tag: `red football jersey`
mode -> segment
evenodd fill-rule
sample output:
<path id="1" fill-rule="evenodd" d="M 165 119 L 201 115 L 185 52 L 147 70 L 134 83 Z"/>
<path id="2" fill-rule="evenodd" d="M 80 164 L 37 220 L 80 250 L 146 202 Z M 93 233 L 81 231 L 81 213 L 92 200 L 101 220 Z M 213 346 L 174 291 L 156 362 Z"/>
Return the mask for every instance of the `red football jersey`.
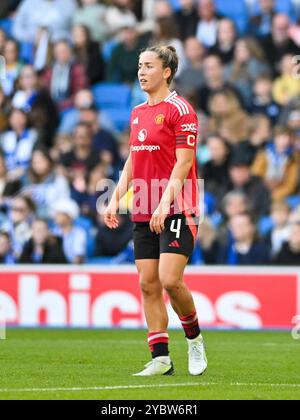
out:
<path id="1" fill-rule="evenodd" d="M 134 194 L 133 205 L 133 222 L 147 222 L 151 220 L 152 215 L 157 208 L 167 185 L 176 162 L 176 148 L 187 148 L 195 151 L 195 157 L 193 165 L 182 190 L 171 207 L 170 215 L 179 213 L 192 214 L 199 217 L 199 194 L 196 155 L 196 150 L 198 134 L 198 121 L 196 113 L 191 105 L 184 99 L 178 96 L 174 91 L 161 103 L 151 106 L 145 103 L 134 108 L 131 117 L 131 129 L 130 142 L 131 150 Z"/>

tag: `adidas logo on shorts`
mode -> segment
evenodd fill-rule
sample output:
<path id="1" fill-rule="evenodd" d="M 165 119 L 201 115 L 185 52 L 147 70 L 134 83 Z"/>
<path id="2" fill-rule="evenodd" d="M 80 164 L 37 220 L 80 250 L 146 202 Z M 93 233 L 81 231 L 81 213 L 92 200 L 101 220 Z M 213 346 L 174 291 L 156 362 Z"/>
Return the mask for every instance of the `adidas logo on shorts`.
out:
<path id="1" fill-rule="evenodd" d="M 172 242 L 169 244 L 169 247 L 176 248 L 180 248 L 180 245 L 178 241 L 176 240 Z"/>

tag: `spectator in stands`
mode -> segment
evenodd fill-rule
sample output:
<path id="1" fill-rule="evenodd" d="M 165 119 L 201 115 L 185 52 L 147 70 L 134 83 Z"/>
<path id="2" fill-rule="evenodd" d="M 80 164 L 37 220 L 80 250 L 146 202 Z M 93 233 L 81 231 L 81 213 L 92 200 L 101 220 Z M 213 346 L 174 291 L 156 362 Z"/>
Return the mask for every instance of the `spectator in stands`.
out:
<path id="1" fill-rule="evenodd" d="M 289 116 L 287 127 L 292 130 L 295 134 L 294 146 L 295 150 L 295 156 L 298 163 L 300 169 L 300 112 L 299 110 L 297 111 L 292 111 Z"/>
<path id="2" fill-rule="evenodd" d="M 108 131 L 102 127 L 98 117 L 98 112 L 96 107 L 92 106 L 88 108 L 83 108 L 80 112 L 80 121 L 87 124 L 91 127 L 92 131 L 93 139 L 93 151 L 98 155 L 98 159 L 107 165 L 116 166 L 119 162 L 119 156 L 118 145 L 113 135 Z"/>
<path id="3" fill-rule="evenodd" d="M 6 97 L 5 96 L 2 88 L 0 85 L 0 133 L 6 131 L 8 127 L 8 116 L 10 108 L 10 102 L 8 98 Z"/>
<path id="4" fill-rule="evenodd" d="M 272 193 L 273 200 L 278 201 L 283 200 L 289 196 L 295 194 L 298 185 L 299 167 L 299 156 L 293 147 L 294 133 L 289 129 L 285 127 L 279 127 L 275 130 L 274 143 L 270 143 L 265 150 L 259 153 L 253 165 L 252 171 L 254 175 L 262 178 L 268 188 Z"/>
<path id="5" fill-rule="evenodd" d="M 79 206 L 81 215 L 88 218 L 94 222 L 96 221 L 96 217 L 97 201 L 100 196 L 104 191 L 104 185 L 102 189 L 102 182 L 107 179 L 107 172 L 105 164 L 99 164 L 94 168 L 86 175 L 85 182 L 81 189 L 76 189 L 73 185 L 71 197 Z"/>
<path id="6" fill-rule="evenodd" d="M 91 34 L 92 40 L 102 43 L 106 41 L 108 37 L 109 29 L 106 19 L 107 6 L 104 4 L 99 4 L 98 0 L 79 0 L 79 7 L 76 11 L 73 21 L 73 25 L 82 25 L 88 28 Z"/>
<path id="7" fill-rule="evenodd" d="M 162 18 L 168 18 L 173 16 L 173 10 L 169 1 L 167 0 L 145 0 L 145 4 L 146 3 L 150 4 L 147 6 L 149 10 L 151 8 L 153 14 L 154 20 Z M 151 13 L 150 11 L 149 14 Z"/>
<path id="8" fill-rule="evenodd" d="M 268 264 L 270 259 L 268 250 L 264 243 L 258 239 L 255 223 L 250 213 L 246 213 L 237 215 L 231 218 L 229 225 L 232 238 L 226 247 L 221 250 L 219 262 L 222 264 L 235 265 L 263 265 Z"/>
<path id="9" fill-rule="evenodd" d="M 147 34 L 151 35 L 153 33 L 155 26 L 155 21 L 160 18 L 171 17 L 173 16 L 173 10 L 169 1 L 167 0 L 144 0 L 142 3 L 142 13 L 143 21 L 138 25 L 138 29 L 140 33 Z"/>
<path id="10" fill-rule="evenodd" d="M 292 211 L 290 215 L 289 222 L 291 224 L 298 223 L 300 220 L 300 205 L 297 206 L 299 207 L 297 207 Z"/>
<path id="11" fill-rule="evenodd" d="M 103 208 L 100 208 L 97 217 L 97 231 L 95 243 L 95 257 L 112 257 L 118 255 L 128 244 L 132 239 L 132 224 L 130 216 L 127 214 L 123 214 L 119 215 L 119 220 L 120 222 L 118 227 L 116 230 L 112 230 L 108 229 L 104 222 L 104 213 Z"/>
<path id="12" fill-rule="evenodd" d="M 9 119 L 10 130 L 7 131 L 0 136 L 0 145 L 3 151 L 9 176 L 16 179 L 23 175 L 26 170 L 29 167 L 32 151 L 37 140 L 37 134 L 36 130 L 30 129 L 28 127 L 28 117 L 23 110 L 17 109 L 12 109 Z"/>
<path id="13" fill-rule="evenodd" d="M 276 102 L 283 106 L 288 106 L 289 102 L 299 96 L 300 92 L 300 79 L 295 77 L 294 72 L 295 66 L 293 62 L 293 55 L 289 54 L 282 57 L 281 64 L 281 75 L 274 81 L 273 88 L 273 96 Z"/>
<path id="14" fill-rule="evenodd" d="M 197 38 L 187 38 L 184 45 L 185 51 L 185 55 L 187 59 L 187 63 L 185 69 L 181 74 L 176 80 L 176 85 L 180 94 L 193 98 L 195 97 L 195 92 L 197 92 L 204 84 L 203 64 L 205 52 L 204 47 L 200 43 Z"/>
<path id="15" fill-rule="evenodd" d="M 242 192 L 238 191 L 234 191 L 227 193 L 223 201 L 223 210 L 222 208 L 225 218 L 226 222 L 230 221 L 232 218 L 238 215 L 244 214 L 249 212 L 250 208 L 250 204 L 248 199 L 246 195 Z"/>
<path id="16" fill-rule="evenodd" d="M 284 55 L 289 54 L 296 55 L 299 53 L 299 49 L 293 41 L 289 37 L 289 29 L 290 23 L 289 19 L 286 15 L 282 14 L 278 14 L 273 18 L 272 27 L 272 33 L 261 41 L 267 58 L 275 74 L 278 74 L 280 67 L 280 63 Z"/>
<path id="17" fill-rule="evenodd" d="M 286 106 L 282 109 L 279 120 L 279 125 L 285 126 L 288 125 L 289 119 L 290 119 L 290 115 L 295 111 L 300 111 L 300 96 L 299 96 L 294 99 Z"/>
<path id="18" fill-rule="evenodd" d="M 50 151 L 50 155 L 53 161 L 57 164 L 59 163 L 60 159 L 60 157 L 64 154 L 71 152 L 73 147 L 72 142 L 72 137 L 71 135 L 63 134 L 58 134 L 55 138 L 54 142 L 54 146 L 52 147 Z"/>
<path id="19" fill-rule="evenodd" d="M 218 22 L 219 17 L 217 15 L 215 5 L 213 0 L 200 0 L 199 3 L 198 10 L 199 22 L 197 28 L 197 35 L 196 35 L 199 40 L 205 47 L 209 48 L 215 45 L 217 40 Z"/>
<path id="20" fill-rule="evenodd" d="M 290 234 L 287 242 L 284 244 L 282 249 L 278 255 L 275 259 L 274 263 L 278 265 L 289 266 L 294 266 L 298 267 L 300 259 L 300 220 L 291 224 L 290 229 Z"/>
<path id="21" fill-rule="evenodd" d="M 12 251 L 11 240 L 9 234 L 5 232 L 0 232 L 0 264 L 10 265 L 15 264 L 15 258 Z"/>
<path id="22" fill-rule="evenodd" d="M 95 84 L 104 80 L 105 76 L 105 63 L 103 59 L 99 44 L 91 39 L 90 31 L 89 31 L 88 27 L 81 25 L 75 25 L 72 31 L 72 35 L 76 62 L 80 63 L 85 69 L 89 85 L 91 86 Z"/>
<path id="23" fill-rule="evenodd" d="M 224 89 L 211 95 L 209 102 L 209 113 L 211 117 L 209 120 L 208 128 L 210 132 L 219 132 L 221 136 L 225 138 L 229 144 L 234 145 L 248 138 L 248 126 L 249 116 L 241 107 L 237 97 L 231 90 Z"/>
<path id="24" fill-rule="evenodd" d="M 75 0 L 23 0 L 17 11 L 13 30 L 14 36 L 18 41 L 23 42 L 33 43 L 39 29 L 42 28 L 46 28 L 51 36 L 52 41 L 56 42 L 57 40 L 69 37 L 72 23 L 72 19 L 77 6 Z"/>
<path id="25" fill-rule="evenodd" d="M 7 39 L 6 32 L 2 29 L 0 29 L 0 54 L 3 55 L 4 53 L 4 49 Z"/>
<path id="26" fill-rule="evenodd" d="M 60 135 L 68 135 L 72 134 L 77 124 L 79 123 L 81 111 L 95 106 L 94 99 L 93 95 L 91 91 L 87 89 L 83 89 L 76 94 L 74 98 L 74 107 L 62 116 L 61 124 L 58 131 Z M 108 114 L 104 111 L 98 111 L 99 124 L 105 129 L 110 132 L 114 132 L 115 130 L 114 126 Z"/>
<path id="27" fill-rule="evenodd" d="M 111 57 L 107 65 L 107 80 L 113 82 L 119 82 L 133 84 L 137 77 L 137 68 L 139 55 L 144 46 L 142 39 L 139 36 L 134 24 L 132 26 L 124 24 L 119 33 L 120 37 L 120 43 L 114 47 Z"/>
<path id="28" fill-rule="evenodd" d="M 38 75 L 32 65 L 25 65 L 22 70 L 18 82 L 17 90 L 14 95 L 12 101 L 13 107 L 21 109 L 28 113 L 30 123 L 38 132 L 39 142 L 44 144 L 47 147 L 51 147 L 53 143 L 53 139 L 58 126 L 59 118 L 57 106 L 46 89 L 41 87 Z"/>
<path id="29" fill-rule="evenodd" d="M 5 18 L 15 11 L 21 0 L 2 0 L 0 6 L 0 19 Z"/>
<path id="30" fill-rule="evenodd" d="M 31 198 L 24 195 L 18 195 L 12 202 L 10 208 L 9 217 L 6 230 L 10 235 L 12 242 L 12 247 L 14 255 L 17 259 L 19 258 L 27 241 L 31 238 L 31 229 L 32 223 L 35 217 L 36 208 L 34 203 Z"/>
<path id="31" fill-rule="evenodd" d="M 228 224 L 231 219 L 236 216 L 250 212 L 250 203 L 247 196 L 241 191 L 233 190 L 225 195 L 225 198 L 221 197 L 220 203 L 221 203 L 220 210 L 219 208 L 221 218 L 218 224 L 218 232 L 217 234 L 219 246 L 223 247 L 227 245 L 231 235 Z"/>
<path id="32" fill-rule="evenodd" d="M 75 221 L 79 216 L 79 209 L 76 203 L 72 200 L 60 200 L 55 203 L 54 208 L 55 220 L 58 228 L 56 233 L 62 238 L 64 253 L 68 261 L 73 264 L 82 264 L 85 262 L 87 246 L 87 237 L 86 233 L 82 228 L 75 226 Z"/>
<path id="33" fill-rule="evenodd" d="M 224 188 L 224 187 L 228 181 L 229 175 L 229 169 L 230 147 L 226 142 L 219 134 L 213 134 L 208 137 L 207 143 L 210 159 L 201 169 L 201 175 L 205 182 L 205 190 L 217 196 L 220 196 L 220 189 L 222 193 Z"/>
<path id="34" fill-rule="evenodd" d="M 153 38 L 151 42 L 154 45 L 171 45 L 176 48 L 177 53 L 179 58 L 179 65 L 177 73 L 176 78 L 180 76 L 185 68 L 187 63 L 186 62 L 186 58 L 183 44 L 180 38 L 179 31 L 175 20 L 173 17 L 160 18 L 156 20 L 154 34 Z"/>
<path id="35" fill-rule="evenodd" d="M 83 66 L 73 60 L 72 53 L 72 49 L 67 40 L 61 40 L 54 44 L 54 61 L 52 66 L 44 72 L 43 78 L 46 85 L 49 89 L 52 97 L 58 104 L 60 111 L 66 110 L 72 107 L 74 103 L 74 96 L 79 90 L 87 88 L 87 78 Z"/>
<path id="36" fill-rule="evenodd" d="M 269 191 L 261 179 L 252 175 L 251 164 L 251 158 L 242 150 L 237 149 L 233 151 L 230 163 L 230 178 L 228 187 L 226 192 L 235 191 L 243 192 L 248 198 L 251 206 L 250 210 L 254 217 L 257 218 L 268 215 L 270 211 L 271 199 L 270 193 Z"/>
<path id="37" fill-rule="evenodd" d="M 134 28 L 137 24 L 137 20 L 132 10 L 132 0 L 112 0 L 111 4 L 108 8 L 106 15 L 106 22 L 109 29 L 109 36 L 112 37 L 117 35 L 122 28 L 126 27 L 130 28 Z"/>
<path id="38" fill-rule="evenodd" d="M 119 153 L 120 157 L 121 167 L 123 167 L 130 153 L 130 134 L 127 130 L 126 132 L 122 133 L 119 138 Z"/>
<path id="39" fill-rule="evenodd" d="M 221 60 L 218 56 L 214 55 L 209 55 L 204 61 L 203 65 L 203 69 L 205 81 L 205 84 L 198 90 L 197 101 L 199 109 L 209 115 L 209 109 L 208 105 L 211 95 L 225 88 L 228 90 L 230 89 L 233 93 L 236 93 L 235 89 L 227 82 L 225 81 L 224 74 L 224 67 Z"/>
<path id="40" fill-rule="evenodd" d="M 179 29 L 180 35 L 181 40 L 184 41 L 188 38 L 193 37 L 196 35 L 197 28 L 199 19 L 195 0 L 180 0 L 180 4 L 181 6 L 179 10 L 175 14 L 176 21 Z"/>
<path id="41" fill-rule="evenodd" d="M 51 218 L 53 204 L 57 201 L 68 198 L 70 195 L 70 191 L 67 179 L 64 177 L 56 173 L 54 163 L 48 151 L 43 148 L 36 148 L 33 153 L 30 167 L 27 174 L 22 180 L 23 188 L 23 193 L 30 196 L 36 204 L 37 212 L 39 217 L 47 218 Z"/>
<path id="42" fill-rule="evenodd" d="M 33 222 L 32 229 L 32 237 L 26 244 L 18 263 L 27 264 L 67 264 L 68 262 L 65 256 L 64 252 L 62 248 L 62 244 L 60 239 L 55 237 L 50 234 L 47 221 L 43 219 L 37 219 Z"/>
<path id="43" fill-rule="evenodd" d="M 5 158 L 2 151 L 0 149 L 0 210 L 3 205 L 5 208 L 6 201 L 13 196 L 20 190 L 21 186 L 21 184 L 19 180 L 9 180 L 5 161 Z"/>
<path id="44" fill-rule="evenodd" d="M 227 222 L 249 211 L 257 220 L 266 215 L 266 226 L 273 221 L 274 227 L 265 238 L 273 259 L 277 257 L 283 243 L 282 251 L 292 262 L 300 259 L 298 253 L 291 250 L 288 234 L 290 227 L 287 222 L 289 211 L 286 200 L 293 208 L 298 198 L 289 195 L 299 193 L 300 155 L 300 82 L 292 77 L 292 55 L 298 55 L 300 28 L 289 24 L 295 20 L 286 10 L 289 2 L 283 5 L 288 15 L 277 14 L 278 2 L 274 0 L 251 0 L 255 8 L 246 36 L 254 35 L 266 54 L 268 66 L 254 40 L 241 38 L 231 20 L 217 15 L 216 8 L 221 3 L 213 0 L 142 0 L 104 0 L 78 0 L 78 12 L 75 0 L 22 0 L 13 29 L 22 43 L 18 44 L 0 29 L 0 54 L 6 55 L 8 79 L 0 83 L 0 145 L 4 149 L 0 155 L 0 231 L 8 231 L 17 260 L 30 237 L 32 223 L 36 215 L 35 204 L 39 216 L 51 216 L 52 204 L 70 197 L 77 202 L 80 209 L 74 210 L 74 203 L 61 215 L 65 241 L 66 248 L 75 240 L 74 225 L 94 224 L 98 227 L 97 255 L 117 255 L 127 244 L 124 238 L 131 232 L 125 216 L 121 231 L 109 236 L 97 218 L 96 205 L 106 178 L 118 179 L 121 162 L 126 160 L 130 151 L 127 133 L 122 133 L 118 142 L 115 138 L 116 131 L 105 109 L 98 110 L 97 89 L 88 90 L 88 86 L 104 81 L 126 82 L 132 86 L 132 97 L 136 104 L 145 101 L 136 78 L 139 51 L 150 43 L 172 44 L 177 48 L 181 59 L 180 77 L 176 78 L 175 90 L 195 103 L 198 110 L 203 143 L 198 147 L 197 160 L 206 184 L 205 202 L 209 216 L 202 227 L 191 264 L 215 264 L 223 254 L 223 263 L 254 262 L 257 254 L 249 245 L 250 234 L 241 239 L 233 239 Z M 83 261 L 86 253 L 86 235 L 81 231 L 77 235 L 79 248 L 71 251 L 67 261 Z M 289 141 L 283 133 L 280 140 L 271 131 L 279 124 L 296 132 Z M 28 258 L 37 262 L 47 258 L 38 245 L 36 255 L 33 245 L 26 249 Z M 109 60 L 111 48 L 112 57 L 107 70 L 101 56 L 100 42 L 104 42 L 105 60 Z M 130 209 L 132 202 L 132 190 L 124 199 L 124 206 Z M 55 64 L 51 69 L 51 45 L 54 41 Z M 294 226 L 300 220 L 295 212 L 289 222 Z M 46 225 L 39 221 L 41 234 L 46 231 Z M 72 221 L 80 213 L 85 220 Z M 263 218 L 258 225 L 266 233 Z M 252 175 L 252 167 L 257 169 L 259 177 Z M 270 217 L 271 196 L 275 199 Z M 68 42 L 74 40 L 74 53 Z M 7 241 L 3 240 L 5 250 L 9 249 Z M 57 132 L 59 118 L 62 124 Z M 33 67 L 22 63 L 33 63 Z"/>
<path id="45" fill-rule="evenodd" d="M 268 76 L 260 76 L 254 81 L 253 94 L 251 102 L 249 109 L 254 114 L 263 114 L 267 116 L 271 120 L 273 125 L 277 124 L 281 111 L 281 106 L 274 100 L 272 90 L 272 79 Z"/>
<path id="46" fill-rule="evenodd" d="M 75 189 L 80 190 L 85 186 L 85 180 L 88 173 L 100 163 L 99 155 L 93 150 L 93 134 L 92 129 L 88 123 L 80 122 L 75 129 L 73 139 L 73 148 L 71 152 L 62 155 L 60 161 L 61 166 L 59 171 L 66 177 L 67 177 Z"/>
<path id="47" fill-rule="evenodd" d="M 289 205 L 284 202 L 274 202 L 272 206 L 271 213 L 271 217 L 273 225 L 271 232 L 266 236 L 266 243 L 271 252 L 272 259 L 276 258 L 282 249 L 284 243 L 288 241 L 290 233 L 289 219 L 291 212 Z"/>
<path id="48" fill-rule="evenodd" d="M 271 34 L 272 26 L 273 17 L 274 19 L 276 13 L 275 8 L 275 4 L 274 0 L 260 0 L 256 2 L 259 3 L 258 8 L 253 15 L 250 20 L 250 33 L 258 37 L 265 37 Z"/>
<path id="49" fill-rule="evenodd" d="M 220 57 L 224 65 L 230 64 L 234 58 L 235 45 L 237 36 L 236 30 L 234 22 L 229 19 L 221 19 L 218 26 L 218 31 L 217 40 L 216 44 L 209 49 L 209 54 L 216 55 Z"/>
<path id="50" fill-rule="evenodd" d="M 14 91 L 14 87 L 15 83 L 19 76 L 23 65 L 19 58 L 19 49 L 18 45 L 16 41 L 12 39 L 9 39 L 5 42 L 3 55 L 5 60 L 5 78 L 1 78 L 0 81 L 4 94 L 8 97 L 12 95 Z"/>
<path id="51" fill-rule="evenodd" d="M 209 265 L 216 264 L 219 251 L 219 245 L 217 239 L 217 232 L 210 219 L 206 218 L 201 224 L 201 229 L 199 229 L 196 239 L 194 252 L 190 260 L 191 264 L 203 265 L 204 264 Z"/>
<path id="52" fill-rule="evenodd" d="M 225 67 L 225 77 L 240 93 L 245 104 L 250 105 L 252 97 L 252 90 L 254 82 L 257 78 L 263 75 L 269 75 L 271 71 L 268 65 L 265 61 L 263 52 L 255 40 L 249 38 L 238 40 L 235 45 L 234 61 Z"/>
<path id="53" fill-rule="evenodd" d="M 263 114 L 254 114 L 251 118 L 249 122 L 249 140 L 244 143 L 246 147 L 248 147 L 249 152 L 251 156 L 251 162 L 253 162 L 256 157 L 258 153 L 264 150 L 266 145 L 271 141 L 272 137 L 272 132 L 271 121 Z"/>

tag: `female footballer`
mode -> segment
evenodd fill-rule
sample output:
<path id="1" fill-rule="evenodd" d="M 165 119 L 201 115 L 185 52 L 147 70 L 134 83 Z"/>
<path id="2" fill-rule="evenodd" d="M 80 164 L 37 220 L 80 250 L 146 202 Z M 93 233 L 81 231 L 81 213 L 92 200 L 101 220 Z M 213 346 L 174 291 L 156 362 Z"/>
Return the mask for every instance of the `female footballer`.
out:
<path id="1" fill-rule="evenodd" d="M 112 229 L 117 228 L 119 223 L 117 216 L 120 200 L 127 192 L 132 182 L 134 192 L 133 209 L 135 261 L 139 274 L 145 315 L 149 331 L 148 342 L 152 357 L 152 361 L 146 365 L 144 370 L 133 376 L 172 375 L 175 371 L 169 354 L 168 315 L 162 292 L 167 292 L 173 308 L 179 317 L 186 335 L 189 351 L 189 374 L 194 375 L 202 375 L 207 368 L 204 344 L 192 295 L 183 281 L 184 270 L 193 251 L 198 228 L 199 206 L 199 196 L 196 163 L 196 147 L 198 124 L 196 113 L 188 102 L 170 90 L 170 85 L 178 69 L 178 58 L 175 48 L 169 47 L 151 47 L 142 52 L 139 59 L 138 77 L 142 90 L 148 94 L 148 101 L 134 109 L 131 116 L 130 155 L 124 167 L 121 178 L 105 213 L 105 224 Z"/>

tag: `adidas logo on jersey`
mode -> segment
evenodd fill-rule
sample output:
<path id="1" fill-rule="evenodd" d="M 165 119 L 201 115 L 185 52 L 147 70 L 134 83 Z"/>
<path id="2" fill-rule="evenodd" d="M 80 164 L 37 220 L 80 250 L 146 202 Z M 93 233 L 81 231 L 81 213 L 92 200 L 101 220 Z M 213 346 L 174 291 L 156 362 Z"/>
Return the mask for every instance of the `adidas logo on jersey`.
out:
<path id="1" fill-rule="evenodd" d="M 138 125 L 139 123 L 139 118 L 138 117 L 136 118 L 135 119 L 132 124 L 134 125 Z"/>

